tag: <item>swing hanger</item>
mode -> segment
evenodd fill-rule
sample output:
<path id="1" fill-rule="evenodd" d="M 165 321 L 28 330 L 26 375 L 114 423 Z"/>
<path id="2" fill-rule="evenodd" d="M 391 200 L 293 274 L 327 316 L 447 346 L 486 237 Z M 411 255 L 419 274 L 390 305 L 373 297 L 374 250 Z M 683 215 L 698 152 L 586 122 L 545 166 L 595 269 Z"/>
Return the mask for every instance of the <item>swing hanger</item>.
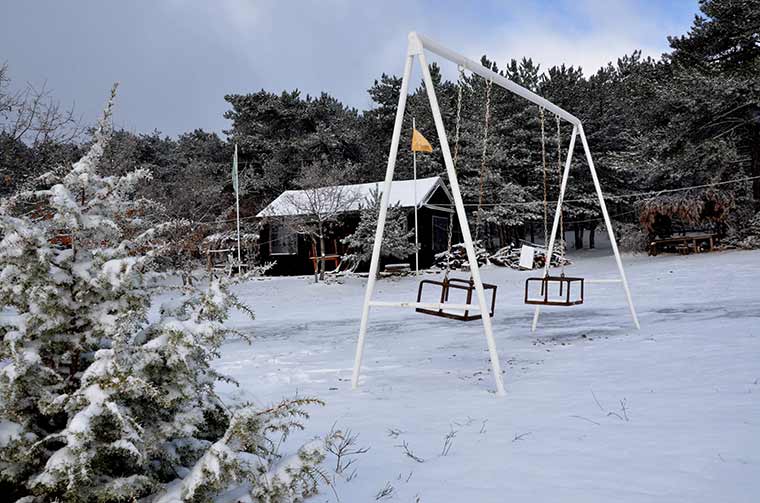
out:
<path id="1" fill-rule="evenodd" d="M 475 291 L 475 283 L 471 273 L 469 279 L 450 278 L 451 267 L 453 224 L 453 215 L 449 214 L 449 219 L 446 264 L 443 280 L 439 281 L 433 280 L 422 280 L 419 284 L 417 298 L 417 304 L 421 303 L 426 284 L 440 289 L 439 308 L 417 307 L 416 312 L 462 321 L 474 321 L 482 318 L 482 313 L 472 314 L 470 310 L 466 308 L 462 313 L 449 311 L 444 304 L 449 304 L 451 290 L 460 290 L 465 292 L 466 296 L 465 305 L 471 305 Z M 480 173 L 480 189 L 476 219 L 476 243 L 479 235 L 480 223 L 480 215 L 483 199 L 484 173 L 486 165 L 490 112 L 492 80 L 488 79 L 487 84 L 484 126 L 484 135 Z M 464 77 L 464 68 L 459 64 L 460 77 L 458 81 L 457 104 L 457 110 L 455 128 L 453 163 L 456 168 L 458 159 L 461 118 L 462 92 Z M 494 313 L 497 285 L 483 283 L 483 288 L 486 293 L 491 292 L 489 317 L 493 317 Z"/>
<path id="2" fill-rule="evenodd" d="M 559 276 L 553 276 L 548 273 L 554 251 L 549 249 L 550 240 L 548 226 L 548 172 L 546 154 L 545 111 L 543 107 L 539 107 L 539 116 L 541 135 L 543 186 L 544 229 L 545 267 L 543 277 L 534 277 L 526 279 L 524 293 L 524 304 L 540 305 L 569 306 L 584 304 L 584 278 L 578 277 L 569 277 L 565 275 L 565 257 L 566 247 L 564 235 L 564 224 L 562 208 L 563 199 L 561 193 L 558 198 L 560 261 L 561 272 Z M 557 124 L 557 163 L 560 181 L 562 177 L 561 142 L 561 125 L 559 116 L 556 116 Z M 531 297 L 531 284 L 540 283 L 540 295 L 536 297 Z M 551 285 L 557 285 L 558 297 L 549 298 Z"/>

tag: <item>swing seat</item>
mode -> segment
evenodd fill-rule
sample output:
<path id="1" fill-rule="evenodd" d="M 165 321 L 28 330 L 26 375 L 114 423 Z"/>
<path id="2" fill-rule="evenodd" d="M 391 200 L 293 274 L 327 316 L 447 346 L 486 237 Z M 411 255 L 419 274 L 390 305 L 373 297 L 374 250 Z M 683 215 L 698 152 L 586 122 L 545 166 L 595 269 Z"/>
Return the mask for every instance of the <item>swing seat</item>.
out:
<path id="1" fill-rule="evenodd" d="M 525 291 L 524 304 L 560 306 L 570 306 L 583 304 L 584 298 L 584 279 L 579 277 L 557 276 L 547 276 L 538 278 L 536 277 L 527 279 L 525 285 Z M 531 286 L 536 283 L 540 283 L 540 296 L 536 297 L 531 296 Z M 558 296 L 550 298 L 549 296 L 551 287 L 556 285 Z"/>
<path id="2" fill-rule="evenodd" d="M 418 303 L 422 301 L 423 292 L 425 285 L 429 285 L 440 288 L 440 304 L 448 303 L 451 290 L 461 290 L 466 292 L 466 299 L 465 304 L 471 304 L 476 290 L 473 280 L 469 280 L 454 278 L 445 278 L 441 281 L 431 280 L 422 280 L 419 284 L 417 299 Z M 418 308 L 415 310 L 420 313 L 461 321 L 469 321 L 480 320 L 482 317 L 481 313 L 473 314 L 468 310 L 464 310 L 463 314 L 447 311 L 443 308 L 439 309 Z M 491 291 L 490 300 L 490 307 L 489 316 L 494 317 L 495 301 L 497 286 L 492 284 L 483 283 L 483 287 L 485 292 Z"/>

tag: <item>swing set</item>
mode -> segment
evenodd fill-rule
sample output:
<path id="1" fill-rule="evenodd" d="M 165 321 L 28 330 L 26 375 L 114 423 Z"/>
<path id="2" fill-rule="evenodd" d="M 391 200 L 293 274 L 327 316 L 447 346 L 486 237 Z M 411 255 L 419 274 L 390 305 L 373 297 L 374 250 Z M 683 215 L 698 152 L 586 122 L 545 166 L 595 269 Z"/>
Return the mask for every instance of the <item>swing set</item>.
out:
<path id="1" fill-rule="evenodd" d="M 413 31 L 408 37 L 408 45 L 393 132 L 367 284 L 364 299 L 352 377 L 352 388 L 358 387 L 368 324 L 370 308 L 391 307 L 411 308 L 421 313 L 464 321 L 482 320 L 497 395 L 505 395 L 500 363 L 494 337 L 491 319 L 495 308 L 496 285 L 483 283 L 456 173 L 456 162 L 458 158 L 462 95 L 462 80 L 465 69 L 484 78 L 487 86 L 483 145 L 480 174 L 480 192 L 477 215 L 476 234 L 479 228 L 490 116 L 491 86 L 495 84 L 539 106 L 542 129 L 542 149 L 544 176 L 544 212 L 545 232 L 548 227 L 548 184 L 544 127 L 544 111 L 548 111 L 556 117 L 558 128 L 558 165 L 561 169 L 560 120 L 568 121 L 573 127 L 562 175 L 558 199 L 551 232 L 547 234 L 546 255 L 543 276 L 526 280 L 524 302 L 535 306 L 532 328 L 535 332 L 542 305 L 559 306 L 571 306 L 583 303 L 584 283 L 595 282 L 618 282 L 622 284 L 634 325 L 639 326 L 622 263 L 587 140 L 580 120 L 558 106 L 489 69 Z M 418 58 L 451 188 L 452 195 L 470 270 L 470 279 L 449 278 L 453 216 L 449 222 L 449 249 L 446 272 L 442 281 L 421 280 L 416 301 L 400 302 L 372 300 L 378 271 L 381 247 L 386 219 L 413 63 Z M 607 229 L 619 274 L 619 279 L 590 281 L 582 278 L 564 276 L 564 267 L 560 276 L 551 276 L 549 270 L 557 233 L 562 217 L 562 208 L 576 137 L 580 137 Z M 459 66 L 460 75 L 453 157 L 451 152 L 426 57 L 425 49 Z M 436 302 L 423 302 L 424 285 L 440 289 Z M 454 291 L 465 292 L 465 303 L 452 303 L 449 296 Z M 530 296 L 532 285 L 539 285 L 540 296 Z M 559 292 L 559 296 L 551 296 L 552 286 Z M 564 238 L 560 236 L 562 253 L 564 254 Z"/>

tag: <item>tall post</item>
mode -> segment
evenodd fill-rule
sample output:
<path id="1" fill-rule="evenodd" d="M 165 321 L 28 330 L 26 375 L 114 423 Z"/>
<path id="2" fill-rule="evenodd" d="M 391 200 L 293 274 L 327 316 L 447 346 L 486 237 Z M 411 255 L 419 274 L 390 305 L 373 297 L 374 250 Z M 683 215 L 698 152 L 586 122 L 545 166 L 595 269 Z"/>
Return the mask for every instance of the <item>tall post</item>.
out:
<path id="1" fill-rule="evenodd" d="M 238 149 L 237 144 L 235 144 L 234 157 L 234 184 L 236 199 L 236 213 L 237 235 L 237 252 L 238 270 L 238 274 L 242 274 L 241 251 L 241 238 L 240 223 L 239 200 L 239 185 L 238 162 Z"/>
<path id="2" fill-rule="evenodd" d="M 574 126 L 572 132 L 561 182 L 559 195 L 551 232 L 548 244 L 544 243 L 546 250 L 544 270 L 544 277 L 548 275 L 553 249 L 560 220 L 560 217 L 570 169 L 578 128 Z M 540 313 L 540 306 L 536 304 L 531 330 L 535 333 Z"/>
<path id="3" fill-rule="evenodd" d="M 413 152 L 413 175 L 414 215 L 415 237 L 415 271 L 416 275 L 419 275 L 419 254 L 418 225 L 417 191 L 417 181 L 416 158 L 416 150 L 412 148 Z M 416 123 L 415 118 L 412 118 L 413 131 L 416 130 Z"/>
<path id="4" fill-rule="evenodd" d="M 597 193 L 605 224 L 617 265 L 629 308 L 635 326 L 640 330 L 640 326 L 633 303 L 630 291 L 612 226 L 608 213 L 602 191 L 595 168 L 590 149 L 582 125 L 579 125 L 579 132 L 595 188 Z"/>
<path id="5" fill-rule="evenodd" d="M 416 52 L 410 39 L 402 80 L 391 145 L 389 154 L 376 231 L 372 254 L 367 286 L 366 286 L 359 333 L 356 350 L 352 378 L 352 388 L 357 389 L 360 371 L 367 329 L 370 303 L 373 293 L 377 275 L 384 228 L 395 166 L 406 103 L 413 60 Z"/>
<path id="6" fill-rule="evenodd" d="M 477 259 L 453 162 L 446 133 L 426 58 L 418 38 L 419 52 L 418 57 L 438 136 L 451 187 L 460 227 L 467 254 L 472 279 L 476 292 L 482 321 L 487 342 L 496 389 L 496 394 L 501 396 L 505 394 L 501 373 L 500 364 L 492 329 L 491 319 L 489 315 L 490 307 L 486 302 L 483 286 L 481 281 Z"/>

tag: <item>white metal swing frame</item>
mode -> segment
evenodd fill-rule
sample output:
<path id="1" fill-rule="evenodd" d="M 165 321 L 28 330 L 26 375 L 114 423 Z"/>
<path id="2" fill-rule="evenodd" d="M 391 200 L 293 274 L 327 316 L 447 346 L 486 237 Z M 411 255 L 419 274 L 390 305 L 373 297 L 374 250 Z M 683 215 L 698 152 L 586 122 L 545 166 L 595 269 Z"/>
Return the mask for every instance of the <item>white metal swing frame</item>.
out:
<path id="1" fill-rule="evenodd" d="M 620 282 L 623 286 L 632 318 L 637 328 L 639 324 L 621 259 L 587 140 L 580 120 L 556 105 L 480 64 L 453 51 L 424 36 L 411 32 L 408 36 L 408 46 L 387 166 L 371 260 L 369 275 L 365 293 L 352 377 L 352 388 L 358 387 L 368 323 L 370 307 L 393 307 L 438 309 L 473 310 L 488 314 L 490 308 L 486 300 L 471 234 L 446 133 L 425 54 L 425 49 L 454 63 L 547 110 L 573 125 L 571 137 L 563 173 L 548 249 L 553 251 L 576 138 L 580 136 L 601 208 L 620 276 L 618 280 L 590 280 L 589 282 Z M 378 270 L 381 247 L 399 144 L 414 57 L 418 58 L 450 184 L 455 207 L 477 296 L 477 304 L 454 304 L 376 301 L 372 299 Z M 505 395 L 500 364 L 490 317 L 486 315 L 481 317 L 486 338 L 497 395 Z M 540 313 L 540 307 L 536 306 L 531 330 L 536 328 Z M 543 274 L 548 274 L 549 264 L 547 260 Z"/>

